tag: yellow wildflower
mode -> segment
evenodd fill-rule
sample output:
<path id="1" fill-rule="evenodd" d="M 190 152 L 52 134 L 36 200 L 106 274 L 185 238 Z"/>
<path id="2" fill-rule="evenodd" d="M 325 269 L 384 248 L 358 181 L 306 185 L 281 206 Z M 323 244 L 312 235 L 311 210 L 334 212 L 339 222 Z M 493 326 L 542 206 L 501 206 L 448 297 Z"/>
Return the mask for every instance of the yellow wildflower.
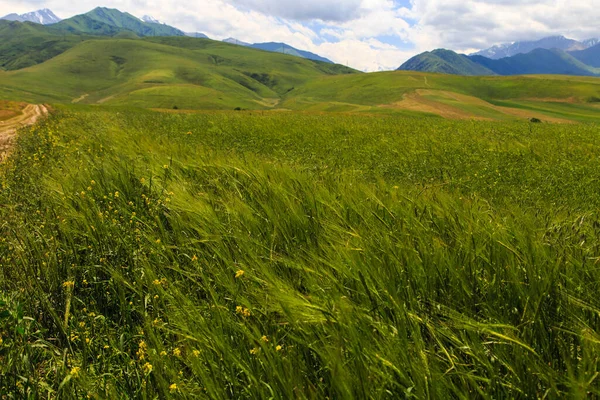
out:
<path id="1" fill-rule="evenodd" d="M 178 357 L 181 356 L 181 350 L 179 348 L 176 348 L 173 350 L 173 354 Z"/>
<path id="2" fill-rule="evenodd" d="M 149 363 L 145 363 L 144 368 L 144 370 L 146 374 L 150 374 L 152 372 L 153 368 L 153 366 Z"/>
<path id="3" fill-rule="evenodd" d="M 75 284 L 75 282 L 73 281 L 67 281 L 63 283 L 63 287 L 68 288 L 73 288 Z"/>
<path id="4" fill-rule="evenodd" d="M 239 278 L 245 274 L 245 271 L 241 270 L 238 270 L 235 275 L 235 278 Z"/>
<path id="5" fill-rule="evenodd" d="M 270 340 L 266 337 L 268 336 L 262 336 L 261 340 L 266 343 L 270 342 L 268 341 Z"/>
<path id="6" fill-rule="evenodd" d="M 80 370 L 80 368 L 78 367 L 73 367 L 70 372 L 70 374 L 74 377 L 75 377 L 79 376 Z"/>
<path id="7" fill-rule="evenodd" d="M 176 391 L 178 388 L 177 384 L 175 383 L 174 383 L 169 386 L 169 390 L 172 392 Z"/>
<path id="8" fill-rule="evenodd" d="M 259 353 L 259 349 L 258 348 L 254 348 L 250 350 L 250 354 L 255 355 L 257 355 Z"/>
<path id="9" fill-rule="evenodd" d="M 198 260 L 198 258 L 195 254 L 192 258 L 192 262 L 197 262 Z"/>
<path id="10" fill-rule="evenodd" d="M 280 351 L 284 348 L 280 345 L 277 345 L 279 346 L 275 346 L 277 347 L 275 348 L 278 353 Z"/>
<path id="11" fill-rule="evenodd" d="M 195 357 L 199 357 L 200 353 L 200 351 L 199 350 L 195 350 L 194 349 L 193 354 Z M 1 345 L 1 341 L 0 343 Z"/>
<path id="12" fill-rule="evenodd" d="M 165 351 L 161 351 L 160 354 L 160 356 L 164 357 L 167 356 L 167 352 Z"/>

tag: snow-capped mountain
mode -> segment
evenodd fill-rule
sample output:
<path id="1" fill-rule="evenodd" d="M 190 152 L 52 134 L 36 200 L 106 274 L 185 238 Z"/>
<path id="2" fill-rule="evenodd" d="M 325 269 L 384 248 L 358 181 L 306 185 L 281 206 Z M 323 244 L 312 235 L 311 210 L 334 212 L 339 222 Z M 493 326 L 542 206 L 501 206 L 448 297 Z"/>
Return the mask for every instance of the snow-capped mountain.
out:
<path id="1" fill-rule="evenodd" d="M 1 18 L 0 19 L 23 22 L 31 22 L 40 24 L 44 25 L 48 25 L 60 22 L 62 20 L 54 14 L 50 9 L 46 9 L 39 10 L 19 15 L 14 13 Z"/>
<path id="2" fill-rule="evenodd" d="M 483 56 L 492 59 L 499 59 L 507 57 L 511 57 L 518 54 L 525 54 L 537 49 L 545 49 L 549 50 L 554 49 L 559 49 L 565 51 L 570 51 L 583 50 L 593 46 L 598 43 L 598 39 L 592 39 L 581 42 L 561 36 L 553 36 L 534 41 L 524 41 L 498 45 L 492 47 L 473 54 L 472 55 Z"/>
<path id="3" fill-rule="evenodd" d="M 153 17 L 148 15 L 144 15 L 141 19 L 143 22 L 150 23 L 162 24 L 162 22 L 158 20 Z"/>

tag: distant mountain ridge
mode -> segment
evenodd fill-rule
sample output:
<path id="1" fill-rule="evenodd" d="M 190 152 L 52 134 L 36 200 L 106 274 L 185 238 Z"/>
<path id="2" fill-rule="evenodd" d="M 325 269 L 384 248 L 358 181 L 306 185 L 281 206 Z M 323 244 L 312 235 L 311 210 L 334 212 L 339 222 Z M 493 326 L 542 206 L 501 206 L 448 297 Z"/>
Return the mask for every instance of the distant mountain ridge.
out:
<path id="1" fill-rule="evenodd" d="M 128 13 L 113 9 L 99 7 L 87 13 L 64 20 L 54 25 L 57 29 L 64 29 L 73 32 L 113 36 L 122 32 L 129 32 L 139 36 L 185 36 L 184 32 L 168 25 L 152 22 L 146 22 Z"/>
<path id="2" fill-rule="evenodd" d="M 449 50 L 439 49 L 432 52 L 426 52 L 413 57 L 401 66 L 398 70 L 404 70 L 463 75 L 504 75 L 551 74 L 585 76 L 600 76 L 600 44 L 584 50 L 568 52 L 558 49 L 549 49 L 537 48 L 525 54 L 519 53 L 513 56 L 496 59 L 475 55 L 468 56 L 459 54 Z"/>
<path id="3" fill-rule="evenodd" d="M 573 51 L 584 50 L 599 43 L 599 39 L 590 39 L 583 41 L 579 41 L 567 38 L 563 36 L 553 36 L 534 41 L 521 41 L 512 43 L 497 45 L 487 49 L 471 54 L 473 56 L 481 56 L 492 59 L 499 59 L 514 56 L 518 54 L 526 54 L 536 49 L 557 49 L 565 51 Z"/>
<path id="4" fill-rule="evenodd" d="M 308 51 L 297 49 L 285 43 L 274 42 L 258 43 L 252 44 L 241 41 L 234 38 L 229 38 L 222 41 L 228 43 L 267 51 L 290 55 L 316 61 L 324 62 L 333 64 L 333 61 Z"/>
<path id="5" fill-rule="evenodd" d="M 57 23 L 62 20 L 54 14 L 51 10 L 47 9 L 42 9 L 40 10 L 18 15 L 20 14 L 13 13 L 5 16 L 0 19 L 11 21 L 26 22 L 31 22 L 43 25 L 48 25 Z"/>

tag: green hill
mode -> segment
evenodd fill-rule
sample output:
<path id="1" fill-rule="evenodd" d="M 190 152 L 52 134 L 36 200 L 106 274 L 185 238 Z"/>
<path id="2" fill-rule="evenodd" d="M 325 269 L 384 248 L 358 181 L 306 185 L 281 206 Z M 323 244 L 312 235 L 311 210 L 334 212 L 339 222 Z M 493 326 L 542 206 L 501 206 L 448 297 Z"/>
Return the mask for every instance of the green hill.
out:
<path id="1" fill-rule="evenodd" d="M 186 36 L 183 32 L 170 26 L 161 24 L 145 22 L 128 13 L 124 13 L 118 10 L 99 7 L 89 12 L 64 20 L 51 26 L 57 29 L 64 30 L 75 33 L 85 33 L 103 36 L 114 36 L 124 31 L 128 31 L 140 36 Z"/>
<path id="2" fill-rule="evenodd" d="M 90 35 L 76 35 L 66 34 L 55 29 L 38 24 L 27 22 L 25 23 L 0 20 L 0 69 L 9 70 L 14 70 L 24 68 L 41 63 L 60 54 L 85 40 L 89 39 Z"/>
<path id="3" fill-rule="evenodd" d="M 284 94 L 314 78 L 330 74 L 357 72 L 348 68 L 274 53 L 269 53 L 215 41 L 183 37 L 171 37 L 143 40 L 113 39 L 89 40 L 42 64 L 22 70 L 0 73 L 0 97 L 5 98 L 16 98 L 32 102 L 71 102 L 131 105 L 152 108 L 221 109 L 243 108 L 256 109 L 267 108 L 276 105 Z"/>
<path id="4" fill-rule="evenodd" d="M 494 75 L 494 72 L 470 60 L 467 56 L 461 55 L 449 50 L 441 49 L 430 52 L 423 53 L 412 58 L 402 65 L 398 70 L 415 71 L 452 74 L 459 75 L 475 76 L 484 75 Z"/>

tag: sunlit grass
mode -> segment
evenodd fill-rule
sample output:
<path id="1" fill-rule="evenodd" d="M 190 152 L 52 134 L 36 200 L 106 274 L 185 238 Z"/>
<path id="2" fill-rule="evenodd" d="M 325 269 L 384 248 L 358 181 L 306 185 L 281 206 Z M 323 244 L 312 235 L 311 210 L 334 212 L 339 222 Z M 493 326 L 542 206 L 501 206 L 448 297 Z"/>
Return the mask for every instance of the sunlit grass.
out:
<path id="1" fill-rule="evenodd" d="M 40 126 L 22 133 L 16 153 L 0 174 L 0 393 L 59 398 L 153 398 L 157 397 L 254 398 L 526 398 L 591 397 L 600 395 L 600 306 L 597 295 L 600 276 L 598 161 L 600 154 L 600 131 L 596 125 L 569 126 L 457 122 L 434 120 L 289 114 L 212 113 L 176 115 L 120 110 L 62 111 Z"/>

